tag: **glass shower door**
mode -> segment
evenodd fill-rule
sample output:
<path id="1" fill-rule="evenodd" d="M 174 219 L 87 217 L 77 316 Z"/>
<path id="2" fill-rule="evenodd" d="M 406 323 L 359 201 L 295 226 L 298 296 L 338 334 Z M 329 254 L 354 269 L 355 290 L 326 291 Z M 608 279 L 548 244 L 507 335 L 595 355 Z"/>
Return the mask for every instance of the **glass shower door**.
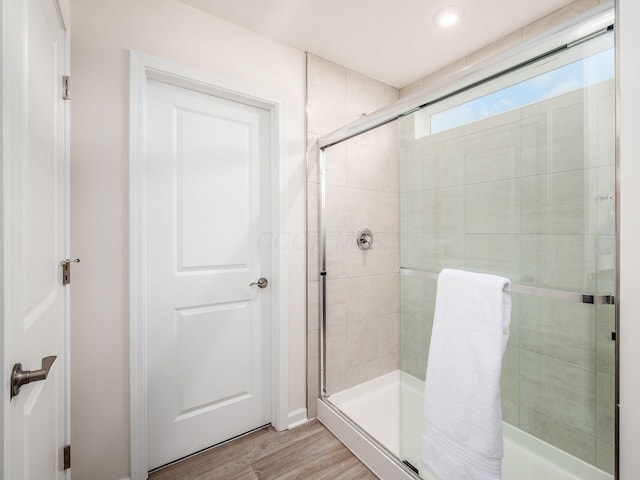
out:
<path id="1" fill-rule="evenodd" d="M 321 278 L 324 295 L 323 313 L 324 353 L 323 386 L 326 399 L 392 454 L 399 455 L 398 414 L 398 252 L 398 123 L 394 122 L 325 149 L 321 162 L 321 190 L 324 194 L 322 209 Z"/>
<path id="2" fill-rule="evenodd" d="M 430 478 L 420 459 L 425 378 L 436 294 L 437 274 L 445 267 L 507 276 L 513 284 L 511 334 L 503 360 L 501 387 L 505 439 L 504 480 L 543 478 L 565 479 L 570 471 L 579 478 L 611 479 L 614 467 L 615 329 L 613 298 L 615 294 L 615 166 L 614 63 L 612 34 L 606 34 L 402 118 L 401 125 L 400 171 L 400 300 L 399 341 L 401 458 Z"/>

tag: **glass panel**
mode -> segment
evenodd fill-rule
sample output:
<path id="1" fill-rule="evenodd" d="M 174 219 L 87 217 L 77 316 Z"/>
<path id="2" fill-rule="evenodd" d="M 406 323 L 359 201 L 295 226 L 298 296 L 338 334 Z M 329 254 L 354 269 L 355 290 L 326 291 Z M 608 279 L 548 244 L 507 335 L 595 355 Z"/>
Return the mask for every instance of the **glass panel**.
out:
<path id="1" fill-rule="evenodd" d="M 445 110 L 430 115 L 430 132 L 433 134 L 484 119 L 498 114 L 570 92 L 614 78 L 615 69 L 613 48 L 602 51 L 560 67 L 555 63 L 556 68 L 547 72 L 522 81 L 513 85 Z"/>
<path id="2" fill-rule="evenodd" d="M 615 210 L 613 37 L 605 35 L 402 119 L 400 157 L 400 265 L 406 269 L 437 273 L 444 267 L 496 274 L 510 278 L 513 283 L 583 293 L 615 294 Z M 504 355 L 501 388 L 505 436 L 504 479 L 525 480 L 527 471 L 549 471 L 545 478 L 574 478 L 560 471 L 590 465 L 594 478 L 612 478 L 614 457 L 614 342 L 610 339 L 614 326 L 614 308 L 568 302 L 514 293 L 510 340 Z M 400 275 L 401 456 L 428 478 L 420 459 L 425 375 L 436 294 L 436 282 L 433 278 Z M 561 466 L 542 453 L 551 445 L 565 451 Z M 538 457 L 521 448 L 527 433 L 533 435 Z"/>
<path id="3" fill-rule="evenodd" d="M 615 250 L 614 95 L 612 35 L 606 35 L 456 96 L 384 126 L 325 149 L 325 235 L 326 273 L 325 389 L 328 399 L 388 450 L 419 470 L 421 477 L 430 478 L 420 460 L 424 388 L 436 294 L 436 273 L 446 267 L 507 276 L 513 283 L 581 293 L 615 294 Z M 614 411 L 615 345 L 610 336 L 614 328 L 614 306 L 572 303 L 514 292 L 510 339 L 503 358 L 501 400 L 505 435 L 504 480 L 527 480 L 530 472 L 536 478 L 611 478 L 614 458 Z M 355 233 L 365 227 L 373 232 L 373 248 L 360 250 Z M 420 276 L 406 274 L 407 269 L 424 273 Z"/>
<path id="4" fill-rule="evenodd" d="M 330 401 L 392 452 L 399 457 L 398 416 L 398 264 L 398 187 L 398 125 L 397 121 L 325 150 L 326 289 L 326 392 Z M 364 228 L 371 229 L 371 249 L 359 249 L 355 233 Z"/>

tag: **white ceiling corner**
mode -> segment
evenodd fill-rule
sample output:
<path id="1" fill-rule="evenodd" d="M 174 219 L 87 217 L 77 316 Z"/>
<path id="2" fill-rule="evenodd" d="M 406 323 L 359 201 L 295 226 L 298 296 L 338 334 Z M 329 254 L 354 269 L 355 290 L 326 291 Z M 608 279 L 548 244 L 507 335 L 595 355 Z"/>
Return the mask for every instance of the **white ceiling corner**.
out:
<path id="1" fill-rule="evenodd" d="M 572 2 L 571 0 L 310 0 L 181 0 L 186 3 L 221 18 L 301 50 L 309 52 L 397 88 L 401 88 L 450 63 Z M 447 30 L 434 26 L 432 19 L 436 12 L 445 5 L 460 5 L 466 13 L 459 23 Z"/>

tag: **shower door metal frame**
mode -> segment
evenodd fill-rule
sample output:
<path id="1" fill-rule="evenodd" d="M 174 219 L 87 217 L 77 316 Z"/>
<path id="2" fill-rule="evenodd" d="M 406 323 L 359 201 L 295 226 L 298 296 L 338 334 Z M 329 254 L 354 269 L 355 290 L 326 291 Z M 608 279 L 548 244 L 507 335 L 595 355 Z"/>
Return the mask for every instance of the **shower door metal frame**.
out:
<path id="1" fill-rule="evenodd" d="M 471 66 L 467 66 L 427 87 L 323 136 L 318 139 L 318 148 L 322 150 L 369 131 L 485 83 L 595 37 L 612 29 L 615 22 L 615 14 L 612 0 L 609 4 L 603 5 L 576 17 L 566 24 Z"/>
<path id="2" fill-rule="evenodd" d="M 325 174 L 326 164 L 326 157 L 325 148 L 321 148 L 318 153 L 318 180 L 319 184 L 318 193 L 318 202 L 319 210 L 318 214 L 319 224 L 318 252 L 319 254 L 319 304 L 320 326 L 320 346 L 319 350 L 320 354 L 320 398 L 324 400 L 327 396 L 326 385 L 326 278 L 326 217 L 325 213 L 326 201 L 326 178 Z"/>
<path id="3" fill-rule="evenodd" d="M 550 31 L 470 67 L 465 68 L 409 96 L 319 138 L 317 144 L 318 152 L 319 264 L 320 366 L 320 400 L 344 420 L 355 430 L 372 442 L 381 453 L 396 462 L 398 467 L 405 471 L 410 472 L 399 458 L 392 454 L 374 438 L 331 403 L 326 388 L 326 274 L 326 149 L 356 136 L 362 134 L 459 94 L 605 33 L 614 30 L 617 6 L 613 0 L 607 4 L 597 7 Z M 614 480 L 619 480 L 619 305 L 616 299 L 619 289 L 619 222 L 619 154 L 618 150 L 619 128 L 616 108 L 615 196 L 616 214 L 616 291 L 614 295 L 575 294 L 570 292 L 518 285 L 513 286 L 535 295 L 563 299 L 571 302 L 615 305 L 615 415 Z M 617 49 L 618 41 L 616 32 L 615 38 L 616 58 L 616 102 L 618 98 L 617 78 L 619 73 Z M 406 271 L 403 273 L 433 276 L 433 273 Z M 399 273 L 403 272 L 399 264 Z"/>

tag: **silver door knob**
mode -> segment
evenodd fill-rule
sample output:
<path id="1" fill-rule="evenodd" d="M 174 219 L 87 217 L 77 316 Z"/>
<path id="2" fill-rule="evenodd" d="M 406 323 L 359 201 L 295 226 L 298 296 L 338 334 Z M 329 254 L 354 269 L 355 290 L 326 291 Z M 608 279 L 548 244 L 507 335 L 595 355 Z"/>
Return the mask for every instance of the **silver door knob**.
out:
<path id="1" fill-rule="evenodd" d="M 253 282 L 249 284 L 249 286 L 253 286 L 256 285 L 260 288 L 266 288 L 268 284 L 268 280 L 266 278 L 262 277 L 257 282 Z"/>
<path id="2" fill-rule="evenodd" d="M 46 379 L 50 369 L 57 357 L 55 356 L 49 356 L 42 359 L 42 365 L 40 370 L 28 371 L 22 371 L 22 363 L 15 364 L 12 370 L 11 377 L 11 386 L 10 399 L 19 394 L 21 386 L 29 383 Z"/>

